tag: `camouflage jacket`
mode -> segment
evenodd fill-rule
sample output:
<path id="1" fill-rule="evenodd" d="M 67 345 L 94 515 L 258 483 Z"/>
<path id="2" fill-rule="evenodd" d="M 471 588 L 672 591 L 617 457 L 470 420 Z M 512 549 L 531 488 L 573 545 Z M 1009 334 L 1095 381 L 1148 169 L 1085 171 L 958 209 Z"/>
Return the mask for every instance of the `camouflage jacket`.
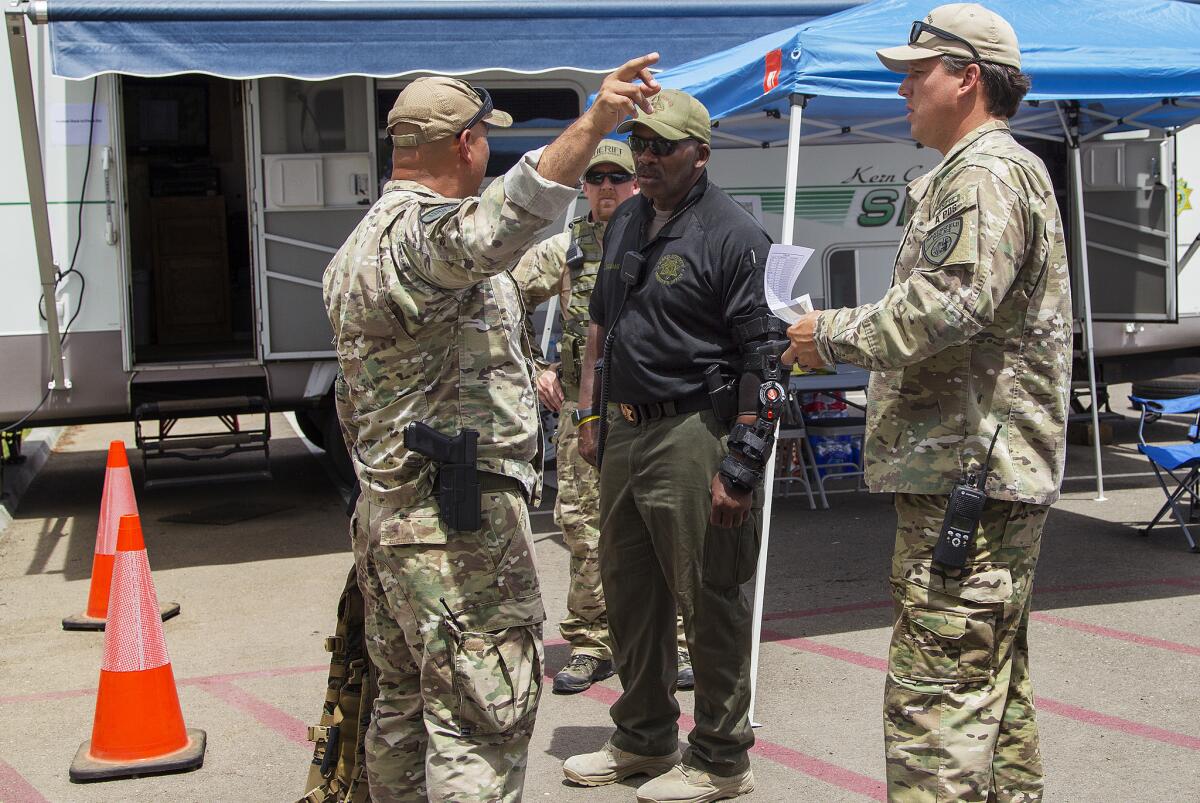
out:
<path id="1" fill-rule="evenodd" d="M 569 230 L 544 240 L 524 255 L 513 272 L 514 277 L 521 288 L 526 306 L 530 311 L 557 293 L 562 324 L 560 380 L 567 398 L 572 400 L 577 397 L 590 317 L 588 307 L 602 260 L 602 240 L 606 223 L 591 221 L 588 216 L 572 220 Z M 568 273 L 565 269 L 567 252 L 572 241 L 578 244 L 585 258 L 582 266 Z"/>
<path id="2" fill-rule="evenodd" d="M 546 180 L 536 173 L 536 154 L 528 154 L 501 179 L 494 180 L 478 198 L 448 199 L 415 182 L 393 181 L 332 259 L 324 274 L 324 296 L 341 370 L 335 394 L 340 420 L 353 445 L 352 456 L 363 493 L 378 506 L 407 508 L 431 495 L 436 466 L 403 446 L 403 427 L 419 420 L 450 436 L 467 427 L 478 431 L 478 466 L 483 470 L 515 477 L 533 498 L 538 492 L 539 468 L 532 465 L 540 448 L 539 421 L 524 342 L 524 310 L 516 284 L 507 271 L 543 227 L 565 209 L 578 191 Z"/>
<path id="3" fill-rule="evenodd" d="M 872 369 L 865 446 L 868 485 L 875 491 L 948 494 L 953 483 L 980 470 L 991 437 L 1002 423 L 986 488 L 988 497 L 1049 505 L 1058 498 L 1065 457 L 1065 429 L 1072 357 L 1072 320 L 1069 277 L 1061 218 L 1044 163 L 1015 142 L 1005 122 L 991 121 L 966 135 L 930 173 L 908 184 L 907 224 L 896 260 L 892 287 L 878 303 L 823 312 L 816 322 L 815 341 L 826 362 L 846 362 Z"/>

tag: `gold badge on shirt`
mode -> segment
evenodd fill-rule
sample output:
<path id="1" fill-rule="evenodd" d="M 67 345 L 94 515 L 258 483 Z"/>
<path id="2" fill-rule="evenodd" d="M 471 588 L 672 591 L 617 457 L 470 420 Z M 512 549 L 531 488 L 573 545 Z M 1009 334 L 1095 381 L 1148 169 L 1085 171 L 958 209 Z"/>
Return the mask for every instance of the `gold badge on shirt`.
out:
<path id="1" fill-rule="evenodd" d="M 654 274 L 657 281 L 664 286 L 672 286 L 682 278 L 686 265 L 684 259 L 676 254 L 665 254 L 657 263 Z"/>

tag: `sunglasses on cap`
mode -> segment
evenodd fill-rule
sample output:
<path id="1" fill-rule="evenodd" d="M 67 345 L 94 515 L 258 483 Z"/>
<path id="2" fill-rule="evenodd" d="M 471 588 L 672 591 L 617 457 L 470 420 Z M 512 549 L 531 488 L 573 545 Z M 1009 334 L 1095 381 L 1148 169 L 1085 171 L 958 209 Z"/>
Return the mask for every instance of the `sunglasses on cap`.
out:
<path id="1" fill-rule="evenodd" d="M 459 136 L 465 131 L 472 129 L 475 125 L 484 119 L 494 111 L 494 105 L 491 97 L 487 90 L 479 87 L 471 87 L 480 98 L 481 104 L 479 109 L 469 120 L 459 132 Z"/>
<path id="2" fill-rule="evenodd" d="M 635 177 L 633 174 L 622 171 L 617 172 L 589 172 L 584 175 L 583 179 L 586 183 L 597 186 L 601 186 L 607 178 L 614 185 L 621 185 L 632 181 Z"/>
<path id="3" fill-rule="evenodd" d="M 910 30 L 908 41 L 909 46 L 915 46 L 921 34 L 927 32 L 939 38 L 960 43 L 970 51 L 974 60 L 979 61 L 981 57 L 975 47 L 965 39 L 959 36 L 921 21 L 914 21 Z"/>
<path id="4" fill-rule="evenodd" d="M 631 134 L 628 139 L 628 143 L 633 153 L 637 155 L 648 149 L 654 155 L 659 157 L 668 156 L 673 153 L 682 142 L 694 139 L 690 137 L 679 140 L 671 140 L 660 137 L 650 138 L 644 138 Z"/>

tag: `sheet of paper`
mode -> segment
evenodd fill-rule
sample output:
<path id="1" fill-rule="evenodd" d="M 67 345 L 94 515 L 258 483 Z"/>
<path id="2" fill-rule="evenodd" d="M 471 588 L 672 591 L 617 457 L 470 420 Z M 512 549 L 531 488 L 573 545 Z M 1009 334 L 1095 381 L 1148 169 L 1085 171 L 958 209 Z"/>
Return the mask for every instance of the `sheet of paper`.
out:
<path id="1" fill-rule="evenodd" d="M 764 277 L 764 286 L 767 303 L 772 313 L 789 324 L 794 323 L 802 314 L 812 311 L 811 298 L 806 294 L 792 298 L 792 291 L 803 269 L 813 254 L 815 249 L 802 246 L 775 244 L 770 249 L 766 263 Z"/>

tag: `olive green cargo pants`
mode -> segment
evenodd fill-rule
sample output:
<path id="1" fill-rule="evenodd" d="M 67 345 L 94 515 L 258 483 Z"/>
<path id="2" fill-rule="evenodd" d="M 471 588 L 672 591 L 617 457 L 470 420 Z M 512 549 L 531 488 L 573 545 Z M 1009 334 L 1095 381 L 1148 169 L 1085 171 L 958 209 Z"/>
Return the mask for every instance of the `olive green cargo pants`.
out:
<path id="1" fill-rule="evenodd" d="M 695 676 L 695 727 L 689 734 L 690 747 L 683 761 L 690 766 L 722 776 L 740 773 L 750 765 L 747 753 L 755 740 L 748 720 L 750 689 L 751 607 L 740 586 L 754 575 L 761 536 L 762 493 L 756 491 L 752 514 L 742 527 L 729 529 L 710 526 L 711 482 L 726 451 L 727 428 L 709 410 L 632 425 L 616 415 L 605 447 L 600 490 L 600 561 L 617 671 L 625 691 L 610 711 L 617 729 L 611 740 L 615 747 L 642 755 L 666 755 L 677 748 L 679 706 L 674 696 L 676 677 L 676 607 L 682 615 Z"/>
<path id="2" fill-rule="evenodd" d="M 993 801 L 1031 803 L 1042 800 L 1042 767 L 1029 671 L 1027 630 L 1032 583 L 1048 506 L 988 499 L 985 505 L 969 562 L 962 570 L 949 569 L 931 561 L 948 498 L 940 495 L 896 494 L 897 532 L 891 579 L 896 615 L 885 690 L 884 719 L 888 798 L 895 803 L 921 803 L 937 801 Z"/>

